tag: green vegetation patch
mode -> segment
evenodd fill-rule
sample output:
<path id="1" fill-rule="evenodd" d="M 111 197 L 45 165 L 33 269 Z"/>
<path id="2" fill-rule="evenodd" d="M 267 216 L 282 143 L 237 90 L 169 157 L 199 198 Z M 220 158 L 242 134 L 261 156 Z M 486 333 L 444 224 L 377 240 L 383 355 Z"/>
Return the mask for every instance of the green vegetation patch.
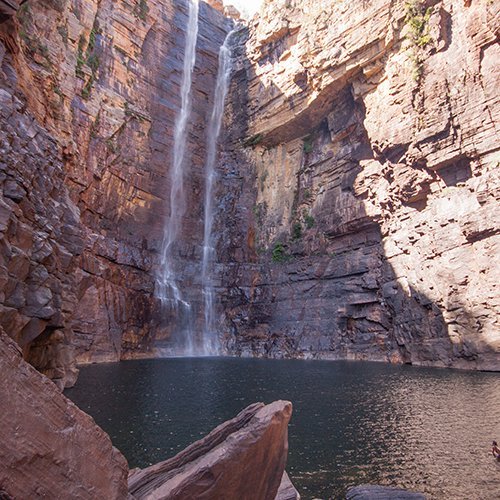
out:
<path id="1" fill-rule="evenodd" d="M 315 220 L 313 216 L 310 214 L 305 214 L 304 217 L 304 222 L 306 226 L 307 229 L 309 229 L 313 228 L 315 224 Z"/>
<path id="2" fill-rule="evenodd" d="M 421 0 L 412 0 L 405 3 L 405 22 L 407 26 L 409 26 L 410 33 L 408 38 L 412 43 L 414 45 L 421 48 L 426 46 L 432 42 L 433 40 L 429 33 L 429 21 L 433 11 L 432 7 L 425 8 L 424 2 Z"/>
<path id="3" fill-rule="evenodd" d="M 272 261 L 276 263 L 282 263 L 286 261 L 288 257 L 286 253 L 285 248 L 282 243 L 276 243 L 272 251 Z"/>
<path id="4" fill-rule="evenodd" d="M 292 227 L 292 232 L 291 236 L 294 241 L 301 239 L 303 234 L 302 233 L 302 224 L 298 221 L 294 223 Z"/>
<path id="5" fill-rule="evenodd" d="M 311 153 L 313 150 L 313 140 L 311 135 L 308 136 L 304 138 L 303 149 L 304 153 L 307 154 Z"/>
<path id="6" fill-rule="evenodd" d="M 95 53 L 96 47 L 97 35 L 102 33 L 97 19 L 95 19 L 93 26 L 89 35 L 89 40 L 87 44 L 84 34 L 80 36 L 78 45 L 75 72 L 76 76 L 81 79 L 85 79 L 85 72 L 82 70 L 84 65 L 88 66 L 91 70 L 91 74 L 85 84 L 81 94 L 83 99 L 87 99 L 90 97 L 93 86 L 97 78 L 100 62 L 99 56 Z"/>
<path id="7" fill-rule="evenodd" d="M 410 57 L 414 67 L 413 77 L 415 81 L 419 82 L 423 74 L 423 70 L 425 59 L 422 50 L 433 42 L 433 40 L 429 32 L 429 21 L 433 11 L 432 7 L 425 7 L 425 3 L 421 0 L 410 0 L 405 3 L 405 23 L 409 28 L 409 32 L 407 39 L 410 41 L 413 53 Z"/>
<path id="8" fill-rule="evenodd" d="M 243 141 L 243 146 L 246 147 L 253 147 L 259 144 L 263 139 L 263 134 L 257 134 L 248 138 Z"/>
<path id="9" fill-rule="evenodd" d="M 149 8 L 147 4 L 147 0 L 139 0 L 137 4 L 134 9 L 134 13 L 137 17 L 143 21 L 145 21 L 147 17 L 148 11 L 149 13 Z"/>

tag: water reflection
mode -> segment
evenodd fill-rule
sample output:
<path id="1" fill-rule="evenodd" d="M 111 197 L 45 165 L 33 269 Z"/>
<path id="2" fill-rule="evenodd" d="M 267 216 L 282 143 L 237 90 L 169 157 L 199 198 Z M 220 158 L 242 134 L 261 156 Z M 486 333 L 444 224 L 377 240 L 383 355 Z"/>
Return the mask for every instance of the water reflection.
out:
<path id="1" fill-rule="evenodd" d="M 367 363 L 204 358 L 139 361 L 108 365 L 95 365 L 82 369 L 78 387 L 66 392 L 68 396 L 92 416 L 111 436 L 115 445 L 126 455 L 132 467 L 149 465 L 173 455 L 252 402 L 288 399 L 294 403 L 294 413 L 290 427 L 290 452 L 288 466 L 290 474 L 304 498 L 341 498 L 348 486 L 366 482 L 399 486 L 424 492 L 431 498 L 496 499 L 500 490 L 500 469 L 488 453 L 492 438 L 500 439 L 500 376 L 496 374 L 462 372 Z"/>

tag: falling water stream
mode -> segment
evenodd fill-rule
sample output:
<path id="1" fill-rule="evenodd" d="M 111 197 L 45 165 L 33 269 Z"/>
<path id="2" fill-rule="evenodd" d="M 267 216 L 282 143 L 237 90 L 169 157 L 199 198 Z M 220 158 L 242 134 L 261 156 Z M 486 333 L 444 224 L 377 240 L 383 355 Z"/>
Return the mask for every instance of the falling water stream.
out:
<path id="1" fill-rule="evenodd" d="M 186 45 L 181 86 L 181 108 L 176 120 L 174 134 L 173 163 L 170 173 L 170 213 L 165 225 L 161 253 L 161 262 L 156 292 L 163 305 L 168 305 L 174 309 L 184 329 L 181 348 L 188 354 L 192 354 L 193 350 L 192 334 L 192 313 L 190 303 L 183 299 L 175 274 L 175 256 L 173 252 L 173 248 L 178 239 L 181 227 L 182 219 L 186 209 L 186 203 L 184 187 L 184 167 L 188 134 L 188 124 L 191 111 L 191 96 L 192 78 L 196 57 L 196 44 L 198 33 L 198 19 L 199 5 L 198 0 L 190 0 L 188 23 L 186 33 Z"/>
<path id="2" fill-rule="evenodd" d="M 218 139 L 220 134 L 225 101 L 229 88 L 231 69 L 231 53 L 229 45 L 234 29 L 227 36 L 219 52 L 219 65 L 215 93 L 214 104 L 208 128 L 207 141 L 207 156 L 205 170 L 204 230 L 202 270 L 202 284 L 204 304 L 204 328 L 202 333 L 201 354 L 206 355 L 215 355 L 220 353 L 219 341 L 215 326 L 215 313 L 213 275 L 213 268 L 216 255 L 215 246 L 212 232 L 214 215 L 213 199 L 214 184 L 216 176 L 215 167 L 216 163 Z"/>

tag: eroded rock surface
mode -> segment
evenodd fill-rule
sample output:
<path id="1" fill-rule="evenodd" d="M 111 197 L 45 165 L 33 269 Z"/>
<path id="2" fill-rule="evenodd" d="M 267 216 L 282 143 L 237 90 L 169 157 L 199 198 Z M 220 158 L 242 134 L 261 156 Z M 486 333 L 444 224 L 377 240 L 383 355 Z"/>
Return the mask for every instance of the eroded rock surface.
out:
<path id="1" fill-rule="evenodd" d="M 275 500 L 299 500 L 302 498 L 298 492 L 291 481 L 286 471 L 283 475 L 281 483 Z"/>
<path id="2" fill-rule="evenodd" d="M 25 358 L 64 387 L 76 381 L 75 362 L 114 361 L 139 355 L 155 356 L 155 341 L 171 338 L 176 324 L 175 312 L 162 310 L 154 292 L 159 250 L 168 211 L 169 175 L 175 117 L 179 108 L 187 1 L 150 1 L 120 2 L 93 0 L 75 3 L 66 1 L 25 2 L 16 13 L 12 8 L 0 26 L 0 189 L 3 195 L 0 204 L 0 325 L 25 349 Z M 201 260 L 203 180 L 206 136 L 204 127 L 212 108 L 219 49 L 232 22 L 207 4 L 200 2 L 200 22 L 186 176 L 189 209 L 182 222 L 183 232 L 176 250 L 179 279 L 185 296 L 199 313 L 199 264 Z"/>
<path id="3" fill-rule="evenodd" d="M 233 419 L 222 424 L 201 440 L 193 444 L 171 459 L 132 474 L 129 480 L 129 491 L 136 499 L 183 499 L 187 498 L 208 499 L 232 499 L 265 500 L 275 498 L 283 478 L 288 452 L 288 424 L 292 411 L 291 403 L 284 401 L 278 401 L 268 405 L 257 403 L 248 407 Z"/>
<path id="4" fill-rule="evenodd" d="M 499 182 L 498 126 L 500 110 L 498 92 L 499 73 L 492 63 L 498 51 L 499 7 L 491 2 L 418 1 L 326 2 L 284 0 L 270 2 L 246 34 L 240 34 L 240 53 L 228 112 L 232 118 L 221 176 L 235 190 L 222 196 L 219 252 L 225 268 L 221 273 L 222 309 L 226 311 L 226 340 L 232 351 L 246 355 L 367 359 L 464 368 L 500 369 L 500 344 L 498 306 Z M 253 186 L 239 182 L 250 171 L 256 172 Z"/>
<path id="5" fill-rule="evenodd" d="M 388 500 L 392 499 L 397 500 L 424 500 L 427 498 L 423 494 L 401 489 L 374 485 L 361 485 L 349 489 L 346 495 L 346 500 Z"/>
<path id="6" fill-rule="evenodd" d="M 23 360 L 18 345 L 4 333 L 0 331 L 0 399 L 2 406 L 0 417 L 0 496 L 4 498 L 25 499 L 29 498 L 90 499 L 101 498 L 121 500 L 127 497 L 127 485 L 128 465 L 121 453 L 112 446 L 109 436 L 96 425 L 92 418 L 80 410 L 62 394 L 51 381 Z"/>
<path id="7" fill-rule="evenodd" d="M 218 174 L 216 227 L 218 260 L 213 280 L 217 295 L 217 321 L 227 351 L 242 355 L 363 359 L 499 370 L 498 278 L 499 182 L 498 125 L 498 56 L 499 8 L 496 2 L 436 0 L 315 1 L 277 0 L 266 3 L 263 12 L 233 36 L 235 62 Z M 4 12 L 0 30 L 1 163 L 0 245 L 0 325 L 24 348 L 24 357 L 63 386 L 75 382 L 75 363 L 157 355 L 162 344 L 183 333 L 176 310 L 162 310 L 154 292 L 159 250 L 168 211 L 169 175 L 174 124 L 178 109 L 187 8 L 186 0 L 120 3 L 92 0 L 76 5 L 68 1 L 30 2 Z M 194 312 L 190 328 L 201 331 L 203 307 L 200 278 L 206 128 L 213 98 L 218 50 L 232 24 L 216 0 L 200 4 L 200 24 L 186 175 L 187 209 L 174 253 L 179 286 Z"/>

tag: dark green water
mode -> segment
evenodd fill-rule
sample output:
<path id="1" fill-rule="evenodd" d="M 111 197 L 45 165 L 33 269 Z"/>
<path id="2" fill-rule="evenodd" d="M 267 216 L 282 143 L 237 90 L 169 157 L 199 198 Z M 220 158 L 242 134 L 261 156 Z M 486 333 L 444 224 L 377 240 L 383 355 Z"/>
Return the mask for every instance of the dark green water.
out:
<path id="1" fill-rule="evenodd" d="M 77 387 L 65 392 L 73 401 L 94 417 L 128 459 L 131 467 L 143 467 L 170 457 L 252 402 L 285 399 L 293 402 L 294 412 L 290 426 L 288 471 L 303 498 L 341 498 L 347 487 L 368 482 L 419 490 L 436 499 L 500 499 L 500 465 L 488 454 L 492 438 L 500 442 L 500 374 L 474 373 L 369 363 L 290 360 L 286 361 L 226 358 L 204 358 L 134 361 L 85 367 L 81 371 Z"/>

